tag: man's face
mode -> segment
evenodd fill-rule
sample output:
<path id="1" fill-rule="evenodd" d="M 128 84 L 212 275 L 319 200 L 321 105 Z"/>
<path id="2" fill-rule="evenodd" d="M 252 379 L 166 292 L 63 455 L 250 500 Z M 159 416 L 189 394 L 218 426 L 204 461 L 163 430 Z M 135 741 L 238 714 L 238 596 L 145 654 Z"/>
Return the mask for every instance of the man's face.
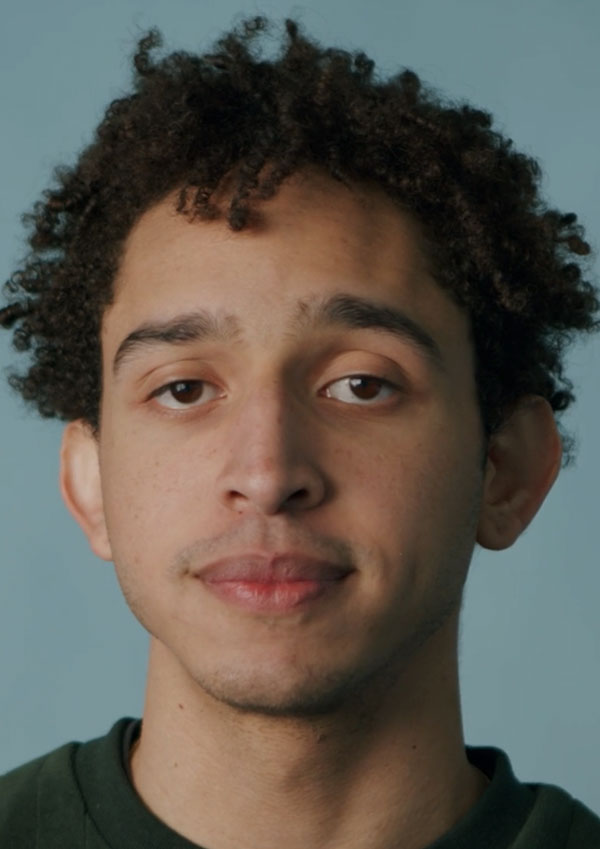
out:
<path id="1" fill-rule="evenodd" d="M 461 596 L 476 533 L 482 490 L 482 436 L 467 318 L 430 277 L 416 226 L 379 193 L 363 188 L 352 191 L 314 173 L 293 179 L 259 209 L 263 219 L 258 227 L 234 234 L 223 221 L 189 223 L 167 200 L 144 214 L 128 238 L 113 303 L 105 314 L 102 333 L 104 378 L 99 445 L 104 516 L 119 580 L 131 608 L 191 683 L 227 703 L 279 714 L 327 710 L 383 672 L 389 682 L 418 665 L 423 651 L 437 641 L 448 651 L 455 637 Z"/>

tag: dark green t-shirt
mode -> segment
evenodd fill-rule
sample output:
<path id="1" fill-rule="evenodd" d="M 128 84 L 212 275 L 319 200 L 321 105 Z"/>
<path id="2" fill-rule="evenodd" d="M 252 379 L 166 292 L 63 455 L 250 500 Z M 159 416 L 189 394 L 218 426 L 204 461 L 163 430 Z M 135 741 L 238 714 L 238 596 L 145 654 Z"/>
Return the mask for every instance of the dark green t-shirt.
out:
<path id="1" fill-rule="evenodd" d="M 85 743 L 70 743 L 7 774 L 0 778 L 0 848 L 5 849 L 199 849 L 196 845 L 177 834 L 153 815 L 139 799 L 128 777 L 125 753 L 139 726 L 139 720 L 126 719 L 118 720 L 107 736 Z M 467 815 L 447 833 L 425 849 L 600 849 L 600 818 L 563 790 L 551 785 L 521 783 L 515 778 L 507 754 L 496 748 L 466 746 L 468 759 L 492 779 L 487 789 Z"/>

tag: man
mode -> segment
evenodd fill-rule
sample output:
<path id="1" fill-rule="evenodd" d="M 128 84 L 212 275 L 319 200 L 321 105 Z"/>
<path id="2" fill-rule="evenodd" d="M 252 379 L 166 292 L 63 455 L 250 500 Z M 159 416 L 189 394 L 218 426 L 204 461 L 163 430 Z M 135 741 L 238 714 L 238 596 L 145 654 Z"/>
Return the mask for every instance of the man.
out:
<path id="1" fill-rule="evenodd" d="M 16 345 L 33 351 L 29 371 L 12 382 L 43 413 L 67 420 L 61 455 L 61 493 L 97 555 L 114 562 L 124 596 L 152 637 L 144 721 L 121 719 L 104 739 L 62 747 L 0 779 L 0 831 L 3 847 L 138 847 L 411 849 L 600 847 L 600 819 L 560 788 L 518 783 L 504 751 L 464 745 L 458 685 L 457 637 L 462 594 L 474 545 L 507 549 L 532 520 L 560 469 L 563 443 L 554 417 L 574 398 L 561 366 L 566 335 L 596 328 L 599 300 L 577 264 L 588 249 L 574 216 L 546 209 L 538 197 L 536 165 L 491 129 L 488 115 L 468 107 L 450 107 L 425 90 L 411 71 L 380 83 L 367 57 L 319 48 L 288 21 L 286 42 L 276 59 L 264 59 L 258 48 L 265 21 L 255 19 L 222 39 L 210 55 L 152 58 L 156 35 L 143 39 L 136 55 L 135 91 L 111 105 L 93 143 L 35 209 L 30 260 L 11 282 L 1 323 L 16 327 Z"/>

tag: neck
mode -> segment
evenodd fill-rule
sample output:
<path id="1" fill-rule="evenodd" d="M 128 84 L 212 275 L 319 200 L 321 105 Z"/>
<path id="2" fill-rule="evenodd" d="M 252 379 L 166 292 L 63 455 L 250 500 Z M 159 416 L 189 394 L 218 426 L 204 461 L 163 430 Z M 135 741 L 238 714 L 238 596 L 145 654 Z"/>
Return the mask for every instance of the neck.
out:
<path id="1" fill-rule="evenodd" d="M 169 826 L 193 842 L 216 849 L 233 849 L 243 843 L 248 849 L 313 846 L 317 849 L 418 849 L 436 840 L 464 816 L 484 791 L 488 781 L 466 758 L 460 711 L 456 652 L 439 652 L 440 633 L 424 649 L 419 661 L 420 676 L 408 669 L 392 684 L 380 682 L 331 715 L 315 717 L 274 717 L 243 712 L 218 702 L 191 681 L 166 648 L 156 641 L 152 642 L 146 703 L 141 740 L 132 759 L 133 784 L 146 805 Z"/>

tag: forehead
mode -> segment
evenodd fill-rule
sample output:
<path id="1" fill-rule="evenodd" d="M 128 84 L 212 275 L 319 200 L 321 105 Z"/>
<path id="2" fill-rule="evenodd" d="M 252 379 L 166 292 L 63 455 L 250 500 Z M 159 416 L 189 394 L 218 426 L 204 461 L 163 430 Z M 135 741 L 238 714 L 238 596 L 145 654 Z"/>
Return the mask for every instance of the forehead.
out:
<path id="1" fill-rule="evenodd" d="M 142 215 L 127 239 L 112 304 L 105 314 L 103 336 L 128 333 L 137 324 L 165 319 L 200 308 L 239 316 L 242 329 L 250 325 L 268 335 L 284 329 L 282 322 L 298 322 L 303 310 L 328 296 L 342 292 L 401 308 L 442 337 L 455 334 L 468 337 L 468 319 L 434 280 L 429 268 L 418 225 L 378 189 L 362 185 L 348 187 L 316 172 L 303 172 L 285 182 L 274 197 L 257 205 L 257 218 L 248 229 L 233 233 L 224 217 L 213 221 L 189 221 L 175 210 L 175 196 L 169 197 Z"/>

